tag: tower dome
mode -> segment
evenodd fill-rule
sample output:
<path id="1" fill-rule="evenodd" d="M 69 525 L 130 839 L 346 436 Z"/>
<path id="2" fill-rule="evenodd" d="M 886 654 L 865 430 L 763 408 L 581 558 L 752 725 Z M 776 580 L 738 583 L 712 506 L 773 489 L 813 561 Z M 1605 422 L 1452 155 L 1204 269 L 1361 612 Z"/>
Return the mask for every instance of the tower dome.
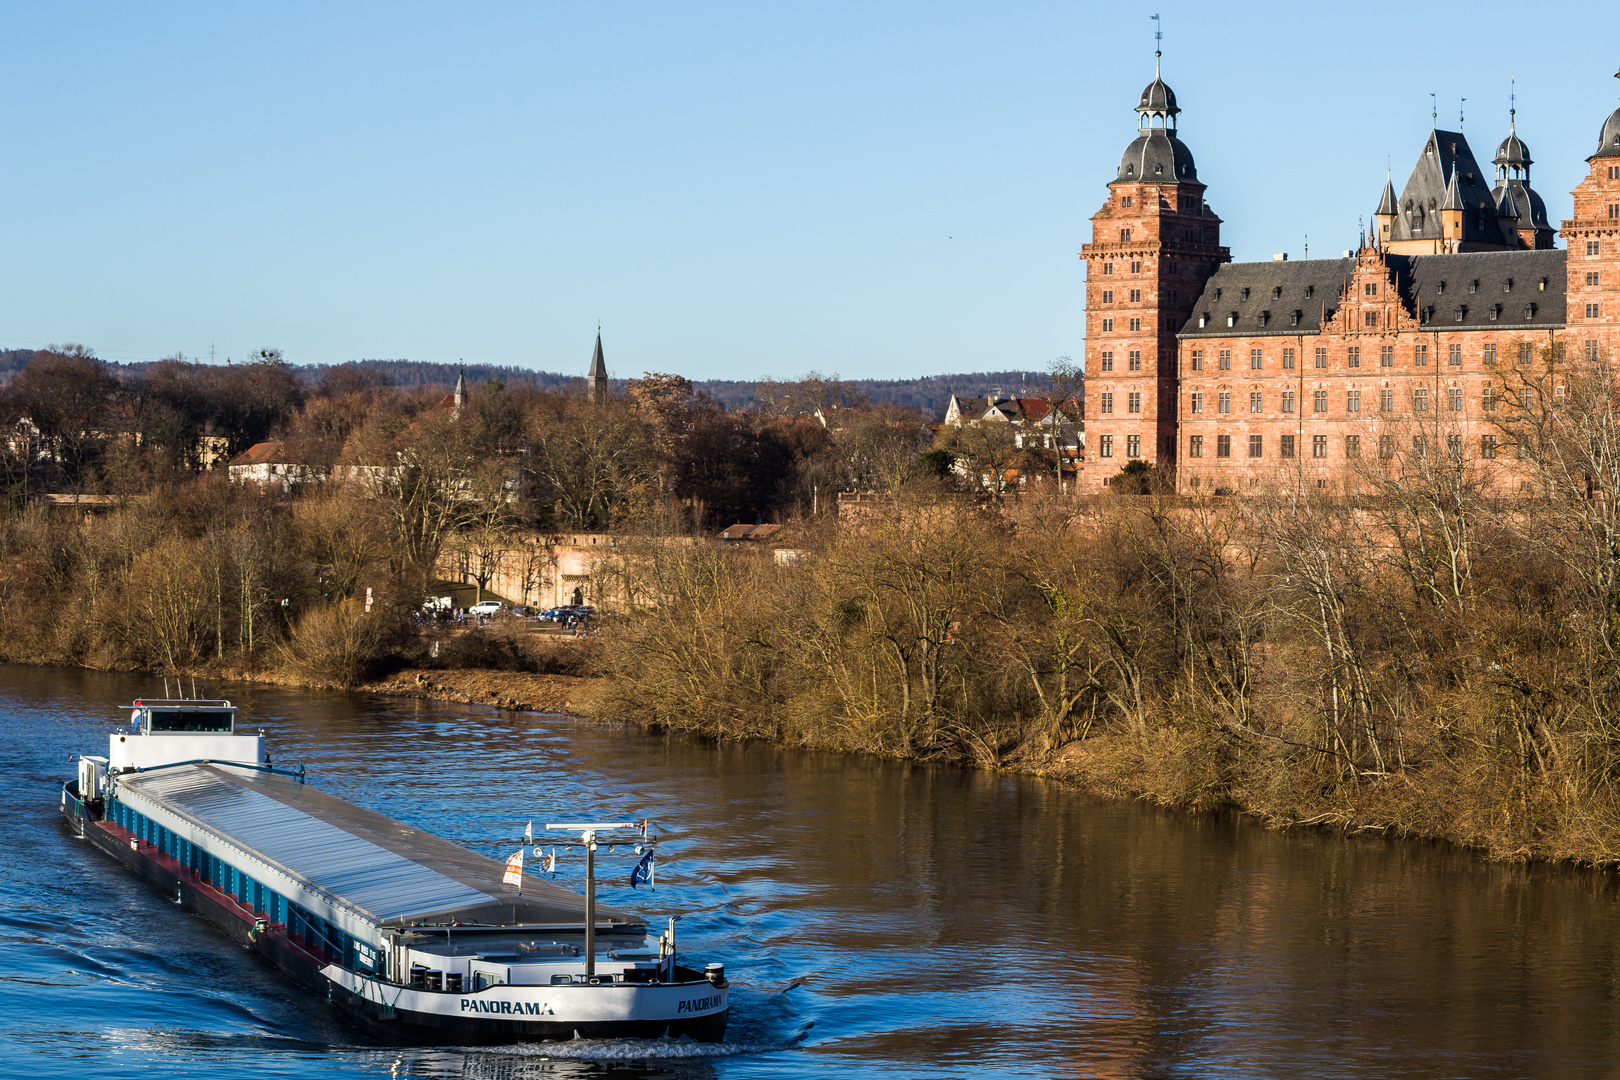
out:
<path id="1" fill-rule="evenodd" d="M 1117 181 L 1158 182 L 1170 183 L 1196 179 L 1196 169 L 1191 152 L 1176 136 L 1176 118 L 1180 111 L 1173 91 L 1160 77 L 1156 53 L 1155 77 L 1142 92 L 1135 110 L 1139 115 L 1139 134 L 1122 155 Z"/>
<path id="2" fill-rule="evenodd" d="M 1155 116 L 1168 119 L 1176 116 L 1179 112 L 1174 92 L 1156 72 L 1155 79 L 1143 90 L 1136 111 L 1142 115 L 1142 122 L 1145 127 L 1150 117 Z"/>
<path id="3" fill-rule="evenodd" d="M 1616 109 L 1607 119 L 1604 124 L 1601 132 L 1599 146 L 1591 157 L 1620 157 L 1620 109 Z"/>
<path id="4" fill-rule="evenodd" d="M 1521 173 L 1527 178 L 1529 167 L 1533 162 L 1526 144 L 1510 128 L 1510 134 L 1499 146 L 1492 162 L 1498 167 L 1498 177 L 1508 178 L 1511 169 L 1515 176 Z"/>

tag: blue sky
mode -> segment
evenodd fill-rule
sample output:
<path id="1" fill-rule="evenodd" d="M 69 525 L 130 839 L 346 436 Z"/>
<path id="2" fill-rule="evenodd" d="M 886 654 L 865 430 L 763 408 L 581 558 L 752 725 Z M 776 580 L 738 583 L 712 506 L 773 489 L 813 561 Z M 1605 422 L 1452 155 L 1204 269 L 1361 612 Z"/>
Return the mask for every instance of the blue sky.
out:
<path id="1" fill-rule="evenodd" d="M 584 371 L 598 319 L 614 376 L 659 369 L 705 378 L 792 377 L 813 368 L 859 378 L 1043 366 L 1083 351 L 1083 271 L 1076 255 L 1134 128 L 1133 104 L 1152 72 L 1152 11 L 1165 17 L 1165 76 L 1180 98 L 1182 127 L 1236 260 L 1268 258 L 1274 250 L 1327 256 L 1353 244 L 1391 163 L 1400 187 L 1428 132 L 1431 90 L 1449 127 L 1466 96 L 1465 134 L 1483 160 L 1505 134 L 1509 78 L 1517 78 L 1520 130 L 1536 159 L 1532 179 L 1558 222 L 1605 116 L 1620 103 L 1620 7 L 1548 4 L 1538 24 L 1523 5 L 1195 5 L 776 3 L 747 4 L 0 4 L 5 61 L 0 108 L 0 346 L 82 342 L 110 360 L 238 356 L 273 345 L 297 363 L 391 357 Z"/>

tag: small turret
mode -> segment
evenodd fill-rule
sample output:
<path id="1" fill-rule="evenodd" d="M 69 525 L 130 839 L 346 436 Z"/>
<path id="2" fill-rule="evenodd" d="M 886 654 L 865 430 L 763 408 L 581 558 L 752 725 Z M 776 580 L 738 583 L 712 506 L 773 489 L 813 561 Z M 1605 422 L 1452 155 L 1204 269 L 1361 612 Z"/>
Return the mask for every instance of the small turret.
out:
<path id="1" fill-rule="evenodd" d="M 1374 238 L 1377 249 L 1381 251 L 1387 250 L 1398 214 L 1396 196 L 1392 184 L 1392 178 L 1387 175 L 1385 187 L 1374 215 L 1375 223 Z"/>
<path id="2" fill-rule="evenodd" d="M 453 416 L 458 416 L 466 402 L 466 387 L 464 373 L 464 369 L 458 369 L 458 375 L 453 394 Z"/>
<path id="3" fill-rule="evenodd" d="M 606 371 L 600 330 L 599 326 L 592 358 L 587 378 L 587 390 L 589 399 L 596 404 L 605 403 L 608 395 L 608 376 Z"/>
<path id="4" fill-rule="evenodd" d="M 1445 192 L 1445 197 L 1438 209 L 1442 230 L 1442 238 L 1446 251 L 1456 252 L 1463 237 L 1464 220 L 1466 209 L 1461 196 L 1456 166 L 1451 171 Z"/>

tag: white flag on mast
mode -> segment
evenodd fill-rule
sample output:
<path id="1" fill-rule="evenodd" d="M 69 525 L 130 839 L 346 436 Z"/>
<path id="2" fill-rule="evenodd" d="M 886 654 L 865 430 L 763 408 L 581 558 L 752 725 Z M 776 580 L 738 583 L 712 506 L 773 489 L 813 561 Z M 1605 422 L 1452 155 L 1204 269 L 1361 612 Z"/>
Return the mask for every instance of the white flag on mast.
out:
<path id="1" fill-rule="evenodd" d="M 526 826 L 524 835 L 525 845 L 532 845 L 533 836 L 532 825 L 532 820 Z"/>
<path id="2" fill-rule="evenodd" d="M 524 856 L 524 850 L 521 848 L 507 859 L 503 880 L 504 884 L 512 885 L 521 888 L 523 872 Z"/>

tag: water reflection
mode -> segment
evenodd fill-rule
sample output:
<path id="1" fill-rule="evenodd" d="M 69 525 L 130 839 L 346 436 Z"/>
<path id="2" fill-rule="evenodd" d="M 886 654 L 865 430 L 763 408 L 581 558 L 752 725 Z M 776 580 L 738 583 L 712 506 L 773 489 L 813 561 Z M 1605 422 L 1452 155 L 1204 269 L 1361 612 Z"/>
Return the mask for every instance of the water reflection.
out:
<path id="1" fill-rule="evenodd" d="M 14 873 L 0 884 L 0 1026 L 13 1066 L 113 1077 L 148 1067 L 170 1076 L 352 1075 L 448 1078 L 570 1076 L 809 1076 L 821 1074 L 1147 1076 L 1602 1076 L 1620 1056 L 1615 1024 L 1620 971 L 1614 875 L 1485 864 L 1443 846 L 1268 831 L 1240 818 L 1188 816 L 1084 799 L 1033 779 L 744 746 L 714 747 L 542 717 L 487 714 L 461 706 L 247 687 L 229 690 L 270 732 L 280 761 L 304 760 L 321 787 L 498 856 L 510 851 L 525 824 L 574 816 L 651 817 L 666 838 L 657 892 L 632 891 L 610 862 L 602 899 L 659 918 L 677 914 L 684 948 L 724 961 L 737 989 L 727 1044 L 584 1043 L 471 1050 L 377 1048 L 332 1023 L 321 1008 L 54 827 L 55 791 L 70 752 L 88 748 L 116 717 L 111 707 L 148 688 L 129 676 L 0 668 L 0 744 L 17 780 L 1 789 Z M 558 880 L 573 885 L 583 872 L 578 855 L 563 857 Z"/>

